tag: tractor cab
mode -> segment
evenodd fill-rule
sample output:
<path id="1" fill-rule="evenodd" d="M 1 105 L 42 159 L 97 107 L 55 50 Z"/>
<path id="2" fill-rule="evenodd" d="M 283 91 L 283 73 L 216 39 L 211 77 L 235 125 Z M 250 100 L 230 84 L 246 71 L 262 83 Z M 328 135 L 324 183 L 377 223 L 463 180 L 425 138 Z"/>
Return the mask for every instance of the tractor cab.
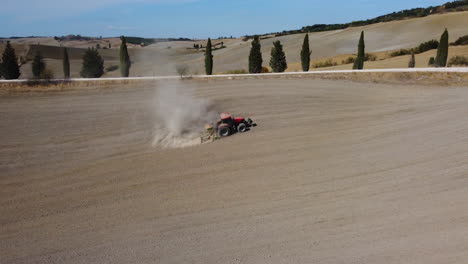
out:
<path id="1" fill-rule="evenodd" d="M 221 113 L 220 115 L 220 119 L 217 123 L 217 128 L 218 134 L 220 137 L 224 137 L 229 136 L 237 132 L 241 133 L 247 131 L 249 127 L 254 126 L 256 126 L 255 125 L 251 119 L 246 120 L 245 118 L 241 117 L 233 117 L 231 114 L 227 113 Z"/>
<path id="2" fill-rule="evenodd" d="M 214 124 L 209 124 L 205 125 L 205 133 L 201 137 L 201 143 L 207 142 L 211 142 L 215 140 L 220 138 L 227 137 L 238 132 L 241 133 L 248 131 L 252 127 L 258 126 L 249 118 L 238 117 L 234 117 L 228 113 L 220 113 L 220 119 Z"/>

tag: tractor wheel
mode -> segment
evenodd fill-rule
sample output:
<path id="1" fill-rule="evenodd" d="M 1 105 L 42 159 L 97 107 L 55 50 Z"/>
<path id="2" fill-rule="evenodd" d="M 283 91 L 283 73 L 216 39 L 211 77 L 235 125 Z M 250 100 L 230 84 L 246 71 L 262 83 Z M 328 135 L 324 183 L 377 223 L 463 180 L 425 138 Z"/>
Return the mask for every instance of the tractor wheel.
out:
<path id="1" fill-rule="evenodd" d="M 237 128 L 237 131 L 241 133 L 245 132 L 247 131 L 247 127 L 245 123 L 240 123 Z"/>
<path id="2" fill-rule="evenodd" d="M 224 127 L 219 128 L 218 133 L 220 137 L 225 137 L 230 136 L 231 132 L 230 128 L 226 126 Z"/>

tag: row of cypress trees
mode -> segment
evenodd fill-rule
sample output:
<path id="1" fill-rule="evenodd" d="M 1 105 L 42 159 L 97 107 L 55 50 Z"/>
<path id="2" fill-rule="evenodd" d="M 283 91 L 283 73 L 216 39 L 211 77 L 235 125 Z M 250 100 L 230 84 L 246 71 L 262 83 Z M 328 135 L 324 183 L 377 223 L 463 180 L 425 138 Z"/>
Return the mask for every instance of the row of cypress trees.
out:
<path id="1" fill-rule="evenodd" d="M 288 67 L 285 53 L 282 45 L 280 40 L 273 42 L 273 46 L 270 55 L 271 55 L 269 64 L 273 71 L 274 72 L 284 72 Z M 249 55 L 249 73 L 261 73 L 265 70 L 262 65 L 263 63 L 260 40 L 258 36 L 255 36 L 251 44 L 251 47 Z M 305 50 L 304 47 L 302 53 L 306 54 L 310 61 L 310 53 L 308 45 L 308 35 L 306 35 L 307 41 L 305 39 L 304 43 L 307 47 Z"/>
<path id="2" fill-rule="evenodd" d="M 261 51 L 261 46 L 260 41 L 258 36 L 255 36 L 252 42 L 248 60 L 249 73 L 260 73 L 264 70 L 262 66 L 263 62 Z M 285 54 L 282 46 L 280 41 L 276 41 L 273 43 L 273 47 L 271 51 L 271 56 L 270 65 L 274 72 L 284 72 L 287 68 L 287 63 Z M 205 55 L 205 69 L 206 75 L 212 75 L 213 69 L 213 64 L 212 45 L 210 37 L 207 43 Z M 310 53 L 308 50 L 307 53 L 310 57 Z"/>
<path id="3" fill-rule="evenodd" d="M 88 48 L 83 56 L 82 70 L 80 72 L 81 77 L 88 78 L 100 78 L 104 73 L 104 61 L 97 50 L 94 48 Z M 21 75 L 19 62 L 14 49 L 9 41 L 8 41 L 5 48 L 0 65 L 0 78 L 3 77 L 8 80 L 14 79 L 18 79 Z M 131 63 L 127 47 L 126 39 L 123 35 L 121 38 L 120 55 L 120 69 L 122 77 L 129 77 L 130 71 Z M 34 57 L 32 63 L 32 71 L 34 78 L 45 78 L 46 64 L 41 53 L 37 52 Z M 68 50 L 67 48 L 63 48 L 62 65 L 63 63 L 63 75 L 65 79 L 70 78 L 70 64 Z"/>
<path id="4" fill-rule="evenodd" d="M 248 65 L 249 73 L 262 73 L 263 69 L 263 61 L 259 36 L 254 36 L 251 47 L 248 59 Z M 284 72 L 288 67 L 285 53 L 280 40 L 273 42 L 273 46 L 271 50 L 271 58 L 269 64 L 273 71 L 274 72 Z M 309 43 L 309 35 L 306 33 L 300 54 L 302 70 L 305 72 L 309 71 L 310 67 L 310 59 L 312 52 Z M 364 64 L 365 56 L 364 33 L 362 31 L 358 49 L 358 56 L 352 69 L 362 69 Z M 211 75 L 213 67 L 213 57 L 211 49 L 211 39 L 208 39 L 207 47 L 205 57 L 205 69 L 207 75 Z"/>
<path id="5" fill-rule="evenodd" d="M 254 36 L 249 55 L 249 73 L 262 73 L 263 67 L 262 68 L 263 61 L 262 57 L 260 40 L 258 36 Z M 287 68 L 286 57 L 281 44 L 280 41 L 274 41 L 271 53 L 270 67 L 272 68 L 273 72 L 284 72 Z M 438 67 L 445 67 L 447 63 L 449 42 L 448 30 L 446 28 L 441 37 L 437 52 L 437 55 L 433 63 L 429 64 Z M 354 62 L 353 67 L 354 70 L 362 70 L 364 67 L 364 63 L 366 59 L 365 48 L 364 31 L 362 31 L 359 39 L 357 56 Z M 310 57 L 312 53 L 309 43 L 309 36 L 307 33 L 304 38 L 303 45 L 301 51 L 301 62 L 302 70 L 305 72 L 309 71 L 310 67 Z M 213 57 L 211 47 L 211 41 L 209 38 L 207 46 L 207 51 L 205 61 L 206 74 L 211 76 L 213 68 Z M 411 69 L 415 67 L 415 55 L 413 53 L 408 65 Z"/>

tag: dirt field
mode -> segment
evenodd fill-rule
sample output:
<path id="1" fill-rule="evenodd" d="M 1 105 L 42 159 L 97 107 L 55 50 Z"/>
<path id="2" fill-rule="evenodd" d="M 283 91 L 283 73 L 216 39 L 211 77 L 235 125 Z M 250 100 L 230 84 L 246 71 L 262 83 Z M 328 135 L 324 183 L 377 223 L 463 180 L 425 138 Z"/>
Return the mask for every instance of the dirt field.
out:
<path id="1" fill-rule="evenodd" d="M 252 117 L 260 125 L 252 131 L 209 144 L 183 149 L 158 149 L 151 146 L 155 123 L 155 95 L 158 88 L 129 88 L 61 93 L 25 94 L 0 98 L 0 263 L 420 263 L 466 263 L 468 253 L 468 87 L 432 87 L 373 84 L 318 80 L 234 80 L 197 83 L 197 96 L 212 99 L 216 109 Z"/>

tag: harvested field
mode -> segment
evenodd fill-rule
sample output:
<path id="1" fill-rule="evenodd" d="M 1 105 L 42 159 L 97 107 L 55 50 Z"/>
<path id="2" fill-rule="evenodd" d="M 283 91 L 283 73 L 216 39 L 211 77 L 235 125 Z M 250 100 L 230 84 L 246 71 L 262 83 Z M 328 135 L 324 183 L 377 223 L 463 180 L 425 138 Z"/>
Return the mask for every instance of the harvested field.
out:
<path id="1" fill-rule="evenodd" d="M 201 82 L 187 81 L 183 83 L 196 87 L 196 96 L 211 100 L 213 109 L 252 117 L 259 125 L 251 131 L 209 144 L 180 149 L 158 149 L 151 145 L 157 120 L 156 96 L 165 82 L 142 86 L 49 93 L 21 93 L 2 97 L 0 105 L 0 258 L 2 263 L 422 263 L 465 263 L 468 256 L 468 115 L 468 90 L 466 85 L 448 87 L 413 85 L 361 83 L 345 81 L 302 79 L 217 80 Z"/>

